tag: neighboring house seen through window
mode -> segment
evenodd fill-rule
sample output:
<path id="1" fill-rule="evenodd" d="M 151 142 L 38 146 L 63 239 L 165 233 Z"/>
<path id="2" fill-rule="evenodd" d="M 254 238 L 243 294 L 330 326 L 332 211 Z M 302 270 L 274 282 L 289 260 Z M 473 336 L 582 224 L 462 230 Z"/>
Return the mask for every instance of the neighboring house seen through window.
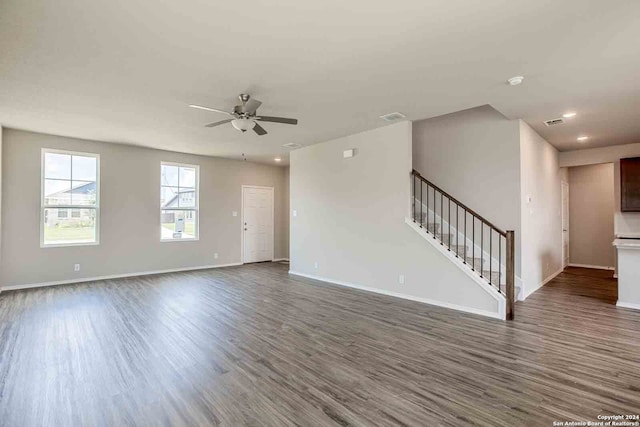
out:
<path id="1" fill-rule="evenodd" d="M 199 167 L 194 165 L 185 165 L 162 162 L 161 167 L 161 193 L 160 197 L 161 205 L 161 240 L 169 241 L 178 240 L 193 240 L 198 239 L 198 195 Z"/>
<path id="2" fill-rule="evenodd" d="M 56 246 L 97 244 L 99 240 L 99 156 L 96 154 L 78 153 L 55 150 L 43 149 L 42 160 L 42 203 L 41 246 Z"/>

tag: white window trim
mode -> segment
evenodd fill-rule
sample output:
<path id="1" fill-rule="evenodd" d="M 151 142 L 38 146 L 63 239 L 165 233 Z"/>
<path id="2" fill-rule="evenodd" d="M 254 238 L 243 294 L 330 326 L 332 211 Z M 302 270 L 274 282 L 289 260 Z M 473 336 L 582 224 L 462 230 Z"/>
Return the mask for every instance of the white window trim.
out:
<path id="1" fill-rule="evenodd" d="M 40 228 L 40 248 L 70 247 L 77 246 L 96 246 L 100 244 L 100 154 L 56 149 L 42 148 L 41 153 L 41 189 Z M 45 154 L 48 153 L 72 155 L 96 158 L 96 206 L 70 205 L 45 206 L 44 200 L 45 200 L 44 188 L 45 180 Z M 96 215 L 96 230 L 95 234 L 96 238 L 95 242 L 62 243 L 48 244 L 44 243 L 44 221 L 46 208 L 56 209 L 95 209 Z"/>
<path id="2" fill-rule="evenodd" d="M 191 242 L 199 240 L 199 202 L 200 180 L 200 166 L 198 165 L 180 163 L 164 161 L 161 161 L 160 166 L 160 178 L 162 175 L 162 166 L 172 166 L 194 168 L 196 173 L 195 182 L 195 207 L 182 208 L 178 207 L 174 208 L 163 208 L 160 203 L 159 218 L 160 242 Z M 195 237 L 191 238 L 169 239 L 162 239 L 162 224 L 161 219 L 163 210 L 186 211 L 195 211 Z M 160 189 L 164 187 L 160 181 Z"/>

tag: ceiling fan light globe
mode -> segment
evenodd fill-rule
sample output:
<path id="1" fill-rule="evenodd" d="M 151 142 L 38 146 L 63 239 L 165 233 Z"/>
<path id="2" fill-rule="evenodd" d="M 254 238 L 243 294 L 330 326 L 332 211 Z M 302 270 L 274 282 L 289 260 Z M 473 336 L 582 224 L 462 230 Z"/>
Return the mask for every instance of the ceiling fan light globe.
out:
<path id="1" fill-rule="evenodd" d="M 255 121 L 254 121 L 250 119 L 243 118 L 241 119 L 236 119 L 231 122 L 231 123 L 234 128 L 243 132 L 245 132 L 250 129 L 252 129 L 255 125 Z"/>

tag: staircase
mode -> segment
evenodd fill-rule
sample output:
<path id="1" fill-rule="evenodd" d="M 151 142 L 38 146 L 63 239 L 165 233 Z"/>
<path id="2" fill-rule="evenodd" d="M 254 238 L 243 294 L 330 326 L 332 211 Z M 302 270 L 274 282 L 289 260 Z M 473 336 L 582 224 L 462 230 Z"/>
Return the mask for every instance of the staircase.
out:
<path id="1" fill-rule="evenodd" d="M 506 298 L 506 319 L 513 320 L 514 284 L 515 277 L 514 262 L 514 232 L 501 230 L 471 209 L 423 177 L 415 169 L 412 173 L 412 219 L 426 235 L 435 240 L 454 255 L 457 262 L 469 269 Z"/>

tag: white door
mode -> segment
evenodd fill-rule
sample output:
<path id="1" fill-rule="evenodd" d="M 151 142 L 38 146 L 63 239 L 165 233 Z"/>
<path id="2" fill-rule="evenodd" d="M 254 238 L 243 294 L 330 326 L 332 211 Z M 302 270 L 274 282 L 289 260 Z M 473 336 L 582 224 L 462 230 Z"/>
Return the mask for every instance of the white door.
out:
<path id="1" fill-rule="evenodd" d="M 264 187 L 242 186 L 243 196 L 243 221 L 242 225 L 243 239 L 243 262 L 248 263 L 266 261 L 270 261 L 273 259 L 274 233 L 274 191 L 272 187 Z"/>
<path id="2" fill-rule="evenodd" d="M 569 262 L 569 245 L 570 241 L 569 226 L 569 184 L 566 182 L 562 182 L 562 237 L 563 259 L 563 267 L 568 266 Z"/>

